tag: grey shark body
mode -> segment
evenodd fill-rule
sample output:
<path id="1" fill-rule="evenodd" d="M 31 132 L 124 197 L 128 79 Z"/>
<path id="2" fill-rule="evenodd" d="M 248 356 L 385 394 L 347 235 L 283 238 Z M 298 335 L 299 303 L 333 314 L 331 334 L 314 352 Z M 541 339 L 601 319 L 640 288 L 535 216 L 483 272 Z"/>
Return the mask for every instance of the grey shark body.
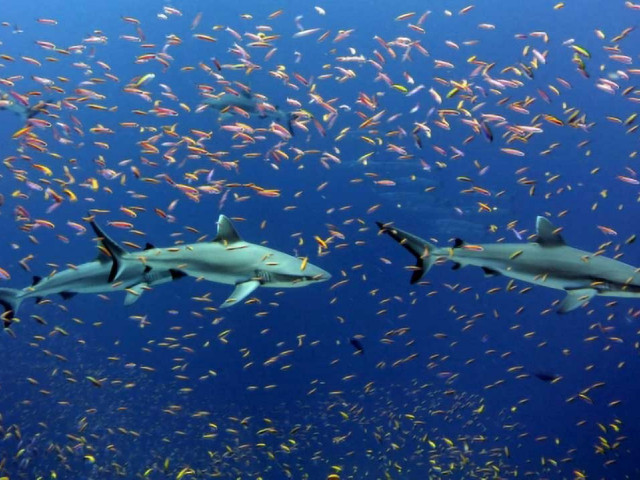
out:
<path id="1" fill-rule="evenodd" d="M 44 111 L 45 103 L 43 102 L 39 102 L 34 106 L 30 107 L 19 102 L 9 94 L 1 90 L 0 91 L 0 111 L 4 110 L 12 112 L 20 117 L 24 121 L 34 117 Z"/>
<path id="2" fill-rule="evenodd" d="M 248 114 L 261 118 L 270 119 L 284 126 L 293 134 L 292 122 L 293 118 L 293 113 L 282 110 L 277 107 L 268 106 L 255 95 L 244 91 L 237 95 L 225 92 L 218 96 L 206 98 L 203 103 L 209 107 L 219 111 L 220 115 L 219 119 L 221 122 L 231 120 L 234 115 L 233 107 L 237 107 Z"/>
<path id="3" fill-rule="evenodd" d="M 6 309 L 3 318 L 5 327 L 9 326 L 22 301 L 28 298 L 40 299 L 53 294 L 60 294 L 65 298 L 81 293 L 106 293 L 116 291 L 126 291 L 125 305 L 133 304 L 145 291 L 155 286 L 188 276 L 214 282 L 235 285 L 233 293 L 220 307 L 228 307 L 242 300 L 260 286 L 276 288 L 300 287 L 327 280 L 331 276 L 322 269 L 303 260 L 273 249 L 243 241 L 228 218 L 221 215 L 218 221 L 218 232 L 215 241 L 190 244 L 165 248 L 156 248 L 148 244 L 143 252 L 127 252 L 107 235 L 94 222 L 90 222 L 101 243 L 98 259 L 53 274 L 43 279 L 35 278 L 32 286 L 21 289 L 0 288 L 0 303 Z"/>
<path id="4" fill-rule="evenodd" d="M 558 309 L 559 313 L 569 312 L 583 305 L 595 296 L 626 297 L 640 298 L 640 269 L 616 260 L 568 246 L 556 228 L 545 217 L 537 217 L 537 241 L 529 243 L 502 243 L 471 245 L 457 239 L 453 247 L 439 247 L 412 234 L 378 222 L 381 231 L 391 236 L 413 254 L 418 259 L 412 275 L 411 283 L 417 283 L 435 262 L 450 260 L 454 263 L 454 270 L 468 265 L 482 268 L 487 276 L 502 275 L 536 285 L 565 291 L 567 295 L 561 302 Z"/>

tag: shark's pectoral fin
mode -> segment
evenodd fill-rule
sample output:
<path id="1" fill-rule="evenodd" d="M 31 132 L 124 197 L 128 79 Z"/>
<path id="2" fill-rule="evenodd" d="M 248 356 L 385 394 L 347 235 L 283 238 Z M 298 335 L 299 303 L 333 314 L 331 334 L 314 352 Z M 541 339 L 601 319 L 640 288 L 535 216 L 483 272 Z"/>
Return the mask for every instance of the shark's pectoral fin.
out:
<path id="1" fill-rule="evenodd" d="M 486 277 L 491 277 L 495 276 L 500 275 L 500 272 L 496 270 L 492 269 L 488 267 L 482 267 L 482 269 Z"/>
<path id="2" fill-rule="evenodd" d="M 219 308 L 226 308 L 232 305 L 241 301 L 253 292 L 256 288 L 260 286 L 260 282 L 257 280 L 250 280 L 236 284 L 233 292 L 230 297 L 226 299 L 224 303 Z"/>
<path id="3" fill-rule="evenodd" d="M 567 290 L 567 295 L 563 301 L 559 304 L 558 313 L 566 313 L 575 309 L 581 306 L 587 302 L 597 294 L 597 290 L 592 288 L 580 288 L 582 289 Z"/>
<path id="4" fill-rule="evenodd" d="M 126 295 L 124 301 L 124 305 L 128 306 L 136 302 L 141 296 L 145 290 L 149 289 L 149 285 L 146 283 L 139 283 L 126 289 Z"/>

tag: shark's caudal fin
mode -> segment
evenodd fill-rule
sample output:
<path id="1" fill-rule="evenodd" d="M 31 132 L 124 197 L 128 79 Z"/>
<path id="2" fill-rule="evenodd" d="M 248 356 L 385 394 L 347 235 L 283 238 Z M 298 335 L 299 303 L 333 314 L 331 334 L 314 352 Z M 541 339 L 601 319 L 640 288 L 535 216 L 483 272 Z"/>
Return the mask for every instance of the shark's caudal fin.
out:
<path id="1" fill-rule="evenodd" d="M 117 280 L 122 271 L 122 257 L 126 252 L 122 247 L 113 240 L 93 221 L 89 223 L 100 240 L 100 252 L 97 259 L 102 262 L 112 262 L 112 267 L 108 279 L 110 283 Z"/>
<path id="2" fill-rule="evenodd" d="M 0 288 L 0 304 L 4 309 L 4 313 L 0 317 L 2 320 L 5 328 L 9 328 L 22 300 L 18 296 L 20 292 L 19 290 L 10 288 Z"/>
<path id="3" fill-rule="evenodd" d="M 45 112 L 46 104 L 50 102 L 38 102 L 37 104 L 32 107 L 30 107 L 26 108 L 25 114 L 27 119 L 33 118 L 41 113 Z"/>
<path id="4" fill-rule="evenodd" d="M 434 259 L 431 253 L 435 246 L 423 239 L 412 234 L 380 222 L 376 222 L 382 233 L 386 233 L 399 243 L 416 257 L 417 263 L 410 280 L 411 284 L 417 283 L 432 266 Z"/>
<path id="5" fill-rule="evenodd" d="M 280 110 L 277 106 L 278 111 L 283 113 L 282 114 L 283 118 L 282 123 L 284 123 L 287 129 L 292 136 L 296 135 L 295 134 L 293 127 L 293 121 L 295 118 L 293 113 Z"/>

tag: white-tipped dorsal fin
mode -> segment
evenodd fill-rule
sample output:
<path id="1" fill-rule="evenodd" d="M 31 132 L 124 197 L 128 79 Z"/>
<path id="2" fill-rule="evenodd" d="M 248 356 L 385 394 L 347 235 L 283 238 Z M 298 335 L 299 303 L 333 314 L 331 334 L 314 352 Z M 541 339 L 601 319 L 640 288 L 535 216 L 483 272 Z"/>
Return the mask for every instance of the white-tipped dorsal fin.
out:
<path id="1" fill-rule="evenodd" d="M 219 242 L 225 244 L 232 244 L 241 241 L 241 239 L 232 223 L 229 218 L 221 214 L 217 223 L 218 227 L 217 234 L 214 240 L 215 242 Z"/>
<path id="2" fill-rule="evenodd" d="M 546 218 L 538 215 L 536 223 L 537 237 L 536 242 L 543 246 L 561 246 L 565 245 L 564 239 L 562 237 L 557 231 L 556 227 Z"/>

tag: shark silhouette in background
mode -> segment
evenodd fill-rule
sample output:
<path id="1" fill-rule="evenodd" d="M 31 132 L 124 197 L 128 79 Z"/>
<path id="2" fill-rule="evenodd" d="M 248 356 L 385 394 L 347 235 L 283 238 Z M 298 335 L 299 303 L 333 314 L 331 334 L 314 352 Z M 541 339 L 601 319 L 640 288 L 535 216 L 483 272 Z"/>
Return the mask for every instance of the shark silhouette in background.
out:
<path id="1" fill-rule="evenodd" d="M 243 90 L 237 95 L 226 92 L 216 96 L 209 97 L 204 100 L 203 104 L 220 112 L 219 120 L 222 122 L 230 120 L 234 114 L 245 114 L 271 120 L 276 122 L 287 128 L 292 135 L 294 134 L 292 123 L 294 119 L 294 113 L 282 110 L 267 103 L 263 99 L 263 97 Z"/>
<path id="2" fill-rule="evenodd" d="M 0 89 L 0 111 L 4 110 L 12 112 L 20 117 L 24 121 L 26 121 L 45 111 L 46 102 L 39 102 L 33 106 L 29 106 L 27 100 L 22 96 L 13 92 L 8 93 Z"/>

